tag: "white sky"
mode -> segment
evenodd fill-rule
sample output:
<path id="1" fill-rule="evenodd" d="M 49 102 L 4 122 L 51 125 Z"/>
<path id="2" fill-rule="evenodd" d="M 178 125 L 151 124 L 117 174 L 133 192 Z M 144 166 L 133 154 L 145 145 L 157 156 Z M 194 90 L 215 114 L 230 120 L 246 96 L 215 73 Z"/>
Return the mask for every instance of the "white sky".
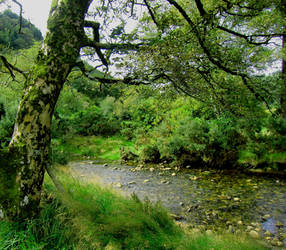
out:
<path id="1" fill-rule="evenodd" d="M 40 29 L 43 35 L 44 36 L 46 32 L 47 28 L 46 28 L 49 11 L 50 10 L 51 0 L 18 0 L 23 6 L 23 15 L 26 19 L 31 21 L 36 27 Z M 11 1 L 7 1 L 7 4 L 1 6 L 0 10 L 2 11 L 3 9 L 7 8 L 7 5 L 11 6 L 11 10 L 16 13 L 19 14 L 19 8 L 16 4 L 12 3 L 9 2 Z"/>

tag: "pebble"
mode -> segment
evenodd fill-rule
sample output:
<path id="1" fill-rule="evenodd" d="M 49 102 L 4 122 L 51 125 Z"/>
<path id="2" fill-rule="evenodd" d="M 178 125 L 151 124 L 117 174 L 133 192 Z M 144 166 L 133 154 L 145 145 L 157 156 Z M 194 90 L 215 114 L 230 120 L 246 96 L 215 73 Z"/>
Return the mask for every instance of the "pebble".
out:
<path id="1" fill-rule="evenodd" d="M 270 214 L 267 214 L 263 216 L 262 219 L 265 220 L 269 219 L 271 216 Z"/>
<path id="2" fill-rule="evenodd" d="M 264 235 L 269 236 L 273 235 L 272 234 L 271 232 L 267 230 L 267 231 L 264 232 Z"/>
<path id="3" fill-rule="evenodd" d="M 279 241 L 278 240 L 276 244 L 278 247 L 282 247 L 283 246 L 283 242 Z"/>
<path id="4" fill-rule="evenodd" d="M 176 176 L 177 174 L 176 173 L 172 173 L 172 176 Z"/>
<path id="5" fill-rule="evenodd" d="M 166 180 L 162 180 L 161 183 L 162 184 L 170 184 L 170 182 Z"/>
<path id="6" fill-rule="evenodd" d="M 119 188 L 122 188 L 124 186 L 120 183 L 116 183 L 115 186 L 115 187 Z"/>
<path id="7" fill-rule="evenodd" d="M 276 226 L 279 227 L 283 227 L 284 225 L 281 221 L 277 221 Z"/>
<path id="8" fill-rule="evenodd" d="M 153 168 L 148 169 L 151 171 L 149 172 L 154 172 L 156 170 Z"/>
<path id="9" fill-rule="evenodd" d="M 252 230 L 248 233 L 250 237 L 257 239 L 260 237 L 258 232 L 254 231 L 256 230 Z"/>
<path id="10" fill-rule="evenodd" d="M 195 181 L 199 178 L 196 176 L 192 176 L 191 175 L 190 180 Z"/>
<path id="11" fill-rule="evenodd" d="M 206 230 L 206 235 L 210 236 L 211 235 L 214 233 L 210 230 Z"/>

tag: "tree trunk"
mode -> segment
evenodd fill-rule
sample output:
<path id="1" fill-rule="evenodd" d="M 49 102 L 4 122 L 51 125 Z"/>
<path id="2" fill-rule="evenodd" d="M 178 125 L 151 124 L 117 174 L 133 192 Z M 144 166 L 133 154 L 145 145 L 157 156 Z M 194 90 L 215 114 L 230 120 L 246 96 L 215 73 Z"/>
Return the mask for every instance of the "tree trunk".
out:
<path id="1" fill-rule="evenodd" d="M 281 84 L 280 101 L 281 117 L 284 119 L 286 119 L 286 56 L 285 51 L 286 41 L 286 37 L 285 32 L 282 36 L 282 74 L 281 79 L 282 83 Z M 284 19 L 285 21 L 286 15 L 286 2 L 283 0 L 281 0 L 281 4 L 280 9 L 282 15 L 281 15 Z M 286 24 L 284 21 L 283 31 L 286 32 Z"/>
<path id="2" fill-rule="evenodd" d="M 48 162 L 48 156 L 51 138 L 50 134 L 51 122 L 53 113 L 59 94 L 68 75 L 75 64 L 78 57 L 84 35 L 84 18 L 89 6 L 91 0 L 53 0 L 48 22 L 48 31 L 42 48 L 39 53 L 35 66 L 30 73 L 25 92 L 19 106 L 13 136 L 7 151 L 0 151 L 0 218 L 11 220 L 30 218 L 38 214 L 43 180 L 46 166 Z"/>
<path id="3" fill-rule="evenodd" d="M 286 58 L 285 51 L 286 35 L 283 35 L 282 38 L 282 74 L 281 80 L 282 82 L 281 89 L 280 102 L 281 114 L 282 118 L 286 119 Z"/>

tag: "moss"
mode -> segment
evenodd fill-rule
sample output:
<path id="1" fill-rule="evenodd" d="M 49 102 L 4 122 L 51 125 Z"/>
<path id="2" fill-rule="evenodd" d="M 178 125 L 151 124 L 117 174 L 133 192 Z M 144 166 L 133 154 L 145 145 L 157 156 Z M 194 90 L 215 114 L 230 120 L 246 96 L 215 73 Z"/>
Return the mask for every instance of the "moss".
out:
<path id="1" fill-rule="evenodd" d="M 5 150 L 0 150 L 0 206 L 4 208 L 10 207 L 10 209 L 8 213 L 13 214 L 15 213 L 12 211 L 15 207 L 10 204 L 14 204 L 17 200 L 17 195 L 16 176 L 18 168 L 20 161 L 16 161 L 14 155 L 15 157 L 14 152 L 9 151 L 8 149 L 3 149 Z"/>

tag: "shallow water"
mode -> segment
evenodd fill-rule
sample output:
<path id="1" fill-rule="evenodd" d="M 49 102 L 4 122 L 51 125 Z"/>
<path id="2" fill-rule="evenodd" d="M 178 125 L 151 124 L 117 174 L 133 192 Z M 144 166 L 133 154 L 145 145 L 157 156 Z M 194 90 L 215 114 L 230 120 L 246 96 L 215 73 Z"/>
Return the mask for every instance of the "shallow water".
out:
<path id="1" fill-rule="evenodd" d="M 216 231 L 227 230 L 231 232 L 257 230 L 262 238 L 267 229 L 271 234 L 271 239 L 276 238 L 283 242 L 285 247 L 286 242 L 283 236 L 286 232 L 286 182 L 276 177 L 265 177 L 245 174 L 234 171 L 223 171 L 207 170 L 185 169 L 182 171 L 171 169 L 162 165 L 150 167 L 136 167 L 113 164 L 109 165 L 91 161 L 69 163 L 71 168 L 79 178 L 88 179 L 95 179 L 105 185 L 109 185 L 127 195 L 134 193 L 143 201 L 146 197 L 153 202 L 161 201 L 162 205 L 169 209 L 176 219 L 186 222 L 195 227 L 206 228 Z"/>

